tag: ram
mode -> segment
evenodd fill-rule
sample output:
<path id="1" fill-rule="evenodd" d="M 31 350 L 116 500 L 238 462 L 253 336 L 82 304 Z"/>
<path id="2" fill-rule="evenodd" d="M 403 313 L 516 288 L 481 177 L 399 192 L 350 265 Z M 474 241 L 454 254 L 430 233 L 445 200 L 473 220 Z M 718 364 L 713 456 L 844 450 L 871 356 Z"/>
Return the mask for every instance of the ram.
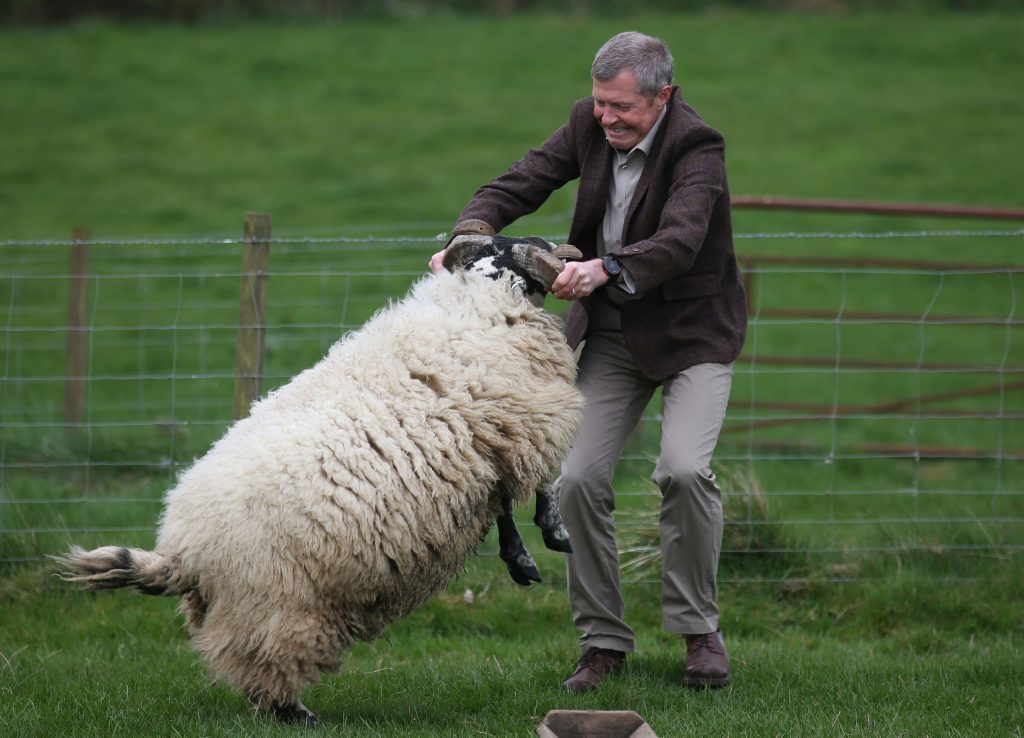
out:
<path id="1" fill-rule="evenodd" d="M 246 694 L 256 709 L 285 720 L 315 724 L 317 717 L 300 702 L 300 691 L 339 666 L 343 651 L 357 640 L 368 641 L 444 588 L 461 569 L 497 518 L 500 555 L 520 584 L 540 580 L 511 518 L 512 504 L 537 495 L 537 520 L 549 548 L 570 549 L 548 484 L 576 432 L 582 400 L 575 387 L 575 364 L 556 317 L 542 309 L 544 297 L 567 258 L 579 258 L 578 250 L 537 239 L 465 234 L 454 239 L 444 255 L 447 271 L 422 277 L 404 298 L 382 309 L 359 330 L 344 337 L 315 365 L 260 401 L 180 477 L 166 497 L 154 552 L 109 545 L 89 552 L 75 547 L 59 559 L 63 577 L 92 589 L 133 587 L 147 594 L 178 596 L 194 645 L 214 676 Z"/>

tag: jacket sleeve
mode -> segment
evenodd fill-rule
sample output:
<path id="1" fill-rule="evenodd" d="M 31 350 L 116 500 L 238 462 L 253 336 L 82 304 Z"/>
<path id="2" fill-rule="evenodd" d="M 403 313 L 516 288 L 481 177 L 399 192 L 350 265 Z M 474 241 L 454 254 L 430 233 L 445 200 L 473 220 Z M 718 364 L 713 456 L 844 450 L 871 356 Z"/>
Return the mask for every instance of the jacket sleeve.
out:
<path id="1" fill-rule="evenodd" d="M 574 140 L 572 120 L 554 132 L 541 146 L 529 150 L 524 158 L 512 165 L 508 171 L 478 189 L 457 220 L 479 219 L 489 224 L 499 232 L 519 218 L 535 211 L 549 198 L 552 193 L 567 183 L 579 177 L 580 165 Z"/>
<path id="2" fill-rule="evenodd" d="M 650 236 L 628 243 L 621 251 L 621 260 L 635 281 L 637 296 L 689 272 L 694 265 L 707 238 L 709 227 L 722 194 L 727 191 L 723 138 L 712 129 L 700 127 L 679 142 L 672 153 L 671 162 L 665 174 L 668 180 L 662 188 L 664 200 L 655 230 Z"/>

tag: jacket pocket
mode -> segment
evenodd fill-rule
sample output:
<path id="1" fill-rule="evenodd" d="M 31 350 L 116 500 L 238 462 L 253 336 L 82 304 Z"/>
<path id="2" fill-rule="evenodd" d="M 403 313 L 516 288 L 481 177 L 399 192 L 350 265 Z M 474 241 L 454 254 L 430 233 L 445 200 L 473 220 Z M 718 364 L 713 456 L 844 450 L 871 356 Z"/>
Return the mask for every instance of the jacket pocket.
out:
<path id="1" fill-rule="evenodd" d="M 704 274 L 700 275 L 690 275 L 676 279 L 663 285 L 662 290 L 665 299 L 669 301 L 708 296 L 721 292 L 721 286 L 716 276 L 711 274 Z"/>

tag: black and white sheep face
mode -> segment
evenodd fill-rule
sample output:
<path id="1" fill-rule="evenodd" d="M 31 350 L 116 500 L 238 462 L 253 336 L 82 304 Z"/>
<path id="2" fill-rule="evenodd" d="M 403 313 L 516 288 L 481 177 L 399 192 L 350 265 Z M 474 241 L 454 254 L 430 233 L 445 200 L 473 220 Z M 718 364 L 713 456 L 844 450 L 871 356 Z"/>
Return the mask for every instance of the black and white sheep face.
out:
<path id="1" fill-rule="evenodd" d="M 517 238 L 474 234 L 460 236 L 451 241 L 443 264 L 450 269 L 457 268 L 496 280 L 511 277 L 513 288 L 519 290 L 531 303 L 540 306 L 558 274 L 564 266 L 563 259 L 581 259 L 580 250 L 568 245 L 558 246 L 544 239 L 536 237 Z"/>
<path id="2" fill-rule="evenodd" d="M 465 271 L 482 275 L 495 280 L 503 279 L 511 275 L 513 288 L 521 291 L 528 299 L 542 301 L 549 290 L 523 267 L 521 258 L 516 259 L 516 252 L 524 250 L 530 243 L 550 253 L 555 249 L 556 245 L 544 239 L 537 237 L 514 238 L 501 236 L 492 236 L 490 245 L 481 250 L 479 254 L 468 259 L 463 267 Z"/>

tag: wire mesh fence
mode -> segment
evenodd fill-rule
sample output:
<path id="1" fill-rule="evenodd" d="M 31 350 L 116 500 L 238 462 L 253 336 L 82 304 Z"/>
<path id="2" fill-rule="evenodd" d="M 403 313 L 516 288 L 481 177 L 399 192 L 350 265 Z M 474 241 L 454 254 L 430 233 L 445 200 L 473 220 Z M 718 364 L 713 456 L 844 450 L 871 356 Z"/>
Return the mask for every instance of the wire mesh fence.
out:
<path id="1" fill-rule="evenodd" d="M 727 512 L 721 578 L 726 582 L 867 579 L 877 567 L 926 557 L 934 577 L 990 576 L 978 563 L 1013 555 L 1024 546 L 1024 356 L 1020 267 L 1001 257 L 1020 246 L 1024 230 L 893 233 L 746 234 L 741 239 L 750 321 L 747 343 L 735 370 L 732 398 L 715 461 Z M 35 561 L 73 541 L 84 545 L 116 542 L 151 546 L 164 492 L 178 472 L 209 447 L 231 422 L 237 360 L 240 284 L 244 283 L 240 239 L 91 241 L 87 271 L 75 271 L 69 256 L 80 243 L 44 241 L 0 242 L 0 562 Z M 323 356 L 330 345 L 420 278 L 437 240 L 424 236 L 271 240 L 261 391 L 269 391 Z M 625 575 L 631 582 L 658 581 L 657 492 L 649 478 L 658 449 L 660 402 L 655 396 L 616 470 L 620 543 Z M 920 256 L 940 252 L 984 254 L 978 263 Z M 861 245 L 869 239 L 886 257 L 866 257 Z"/>

